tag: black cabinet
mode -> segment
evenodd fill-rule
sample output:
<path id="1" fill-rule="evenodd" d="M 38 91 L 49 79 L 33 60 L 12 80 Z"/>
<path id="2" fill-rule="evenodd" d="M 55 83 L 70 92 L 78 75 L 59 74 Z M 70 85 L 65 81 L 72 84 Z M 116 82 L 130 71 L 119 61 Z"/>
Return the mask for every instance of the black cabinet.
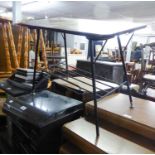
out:
<path id="1" fill-rule="evenodd" d="M 124 75 L 123 66 L 121 62 L 112 62 L 102 61 L 99 61 L 95 62 L 95 74 L 96 76 L 100 76 L 115 82 L 118 83 L 122 83 L 124 78 Z M 91 74 L 91 62 L 86 60 L 77 60 L 77 68 L 81 69 L 82 70 L 86 71 L 85 73 L 82 71 L 78 71 L 82 74 L 85 74 L 86 76 L 90 76 L 92 75 L 86 72 L 90 72 Z M 99 77 L 98 79 L 100 79 Z"/>
<path id="2" fill-rule="evenodd" d="M 71 98 L 62 96 L 48 91 L 44 91 L 34 94 L 25 95 L 15 98 L 9 97 L 6 102 L 3 109 L 8 115 L 11 126 L 10 129 L 11 134 L 10 139 L 12 147 L 15 151 L 15 153 L 58 153 L 59 147 L 61 143 L 61 128 L 63 124 L 69 121 L 73 120 L 77 118 L 81 115 L 82 109 L 82 104 L 81 102 Z"/>

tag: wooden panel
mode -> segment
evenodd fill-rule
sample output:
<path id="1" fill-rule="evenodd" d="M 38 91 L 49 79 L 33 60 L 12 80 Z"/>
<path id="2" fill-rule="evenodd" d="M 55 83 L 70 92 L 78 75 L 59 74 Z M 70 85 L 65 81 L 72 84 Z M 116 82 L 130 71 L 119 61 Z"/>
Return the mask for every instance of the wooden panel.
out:
<path id="1" fill-rule="evenodd" d="M 80 119 L 73 121 L 69 123 L 66 123 L 63 127 L 64 136 L 71 142 L 76 146 L 81 149 L 84 153 L 111 153 L 118 154 L 125 153 L 123 154 L 130 153 L 128 154 L 133 153 L 155 153 L 155 152 L 154 152 L 143 147 L 137 144 L 123 138 L 104 129 L 100 128 L 100 135 L 97 139 L 96 134 L 95 125 L 87 121 L 83 118 L 80 118 Z"/>
<path id="2" fill-rule="evenodd" d="M 117 125 L 125 128 L 129 130 L 144 136 L 150 139 L 155 140 L 155 104 L 154 102 L 138 98 L 133 97 L 133 100 L 134 108 L 132 109 L 129 108 L 130 105 L 128 96 L 123 94 L 116 94 L 112 95 L 100 100 L 98 103 L 98 116 L 100 120 L 105 119 Z M 86 104 L 86 112 L 88 113 L 92 113 L 93 111 L 93 103 L 92 101 Z"/>

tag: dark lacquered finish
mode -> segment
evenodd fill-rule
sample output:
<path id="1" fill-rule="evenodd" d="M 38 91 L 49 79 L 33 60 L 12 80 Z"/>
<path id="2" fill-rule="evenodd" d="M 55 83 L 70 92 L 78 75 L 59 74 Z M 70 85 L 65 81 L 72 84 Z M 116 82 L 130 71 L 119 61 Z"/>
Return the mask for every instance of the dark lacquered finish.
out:
<path id="1" fill-rule="evenodd" d="M 26 72 L 26 69 L 18 69 L 15 74 L 14 74 L 9 78 L 8 79 L 1 82 L 0 83 L 0 89 L 1 89 L 7 93 L 9 95 L 14 96 L 12 97 L 17 97 L 19 96 L 28 94 L 32 92 L 33 84 L 32 86 L 32 81 L 30 82 L 25 80 L 21 81 L 21 79 L 16 77 L 16 73 L 17 75 L 19 71 L 20 72 L 19 76 L 25 76 L 26 78 L 27 74 L 33 74 L 32 69 L 27 69 L 29 73 Z M 35 74 L 39 75 L 38 77 L 35 81 L 36 85 L 35 83 L 35 91 L 37 92 L 43 90 L 45 90 L 47 88 L 48 80 L 48 75 L 45 73 L 40 73 L 38 72 Z"/>
<path id="2" fill-rule="evenodd" d="M 47 125 L 52 122 L 63 116 L 67 115 L 67 113 L 73 112 L 81 108 L 82 110 L 82 102 L 78 101 L 74 99 L 56 94 L 45 90 L 46 91 L 38 92 L 40 93 L 30 94 L 26 95 L 15 98 L 9 97 L 7 100 L 5 105 L 4 106 L 4 111 L 11 113 L 18 116 L 20 118 L 21 118 L 34 125 L 42 127 L 43 126 Z"/>
<path id="3" fill-rule="evenodd" d="M 78 118 L 81 114 L 83 106 L 82 107 L 82 102 L 64 96 L 58 95 L 49 91 L 45 90 L 44 91 L 33 94 L 24 95 L 19 97 L 13 97 L 9 96 L 5 104 L 4 103 L 3 111 L 8 114 L 9 121 L 8 125 L 10 129 L 6 135 L 12 135 L 11 137 L 6 139 L 11 145 L 10 147 L 14 150 L 14 153 L 27 153 L 31 154 L 32 153 L 58 153 L 59 148 L 61 143 L 61 128 L 64 123 L 71 121 Z"/>
<path id="4" fill-rule="evenodd" d="M 6 80 L 7 81 L 0 82 L 0 89 L 1 89 L 6 92 L 6 93 L 11 95 L 12 96 L 16 96 L 14 97 L 22 95 L 29 93 L 29 91 L 27 90 L 21 89 L 12 85 Z"/>

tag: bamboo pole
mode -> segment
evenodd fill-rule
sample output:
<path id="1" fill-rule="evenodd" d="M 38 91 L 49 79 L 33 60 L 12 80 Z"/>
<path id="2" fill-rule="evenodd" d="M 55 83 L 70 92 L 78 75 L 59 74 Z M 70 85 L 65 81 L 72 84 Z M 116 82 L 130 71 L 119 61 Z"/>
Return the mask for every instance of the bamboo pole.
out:
<path id="1" fill-rule="evenodd" d="M 42 56 L 44 63 L 46 71 L 48 68 L 47 58 L 46 54 L 45 41 L 44 43 L 43 33 L 41 29 L 40 32 L 40 39 L 42 50 Z"/>
<path id="2" fill-rule="evenodd" d="M 7 23 L 7 28 L 10 41 L 10 43 L 12 51 L 13 61 L 15 69 L 19 68 L 19 63 L 18 62 L 16 50 L 14 42 L 14 36 L 13 38 L 12 28 L 10 22 Z"/>
<path id="3" fill-rule="evenodd" d="M 23 32 L 23 28 L 21 25 L 19 28 L 18 44 L 17 47 L 17 56 L 19 65 L 20 67 L 21 57 L 21 52 L 22 48 L 23 36 L 22 38 Z"/>
<path id="4" fill-rule="evenodd" d="M 28 28 L 25 28 L 25 31 L 24 42 L 25 40 L 24 45 L 24 68 L 28 68 L 28 43 L 29 39 L 28 34 Z"/>
<path id="5" fill-rule="evenodd" d="M 6 70 L 8 71 L 12 71 L 11 63 L 9 50 L 8 39 L 6 29 L 6 25 L 4 22 L 2 25 L 2 33 L 4 45 L 5 50 L 6 64 Z"/>

